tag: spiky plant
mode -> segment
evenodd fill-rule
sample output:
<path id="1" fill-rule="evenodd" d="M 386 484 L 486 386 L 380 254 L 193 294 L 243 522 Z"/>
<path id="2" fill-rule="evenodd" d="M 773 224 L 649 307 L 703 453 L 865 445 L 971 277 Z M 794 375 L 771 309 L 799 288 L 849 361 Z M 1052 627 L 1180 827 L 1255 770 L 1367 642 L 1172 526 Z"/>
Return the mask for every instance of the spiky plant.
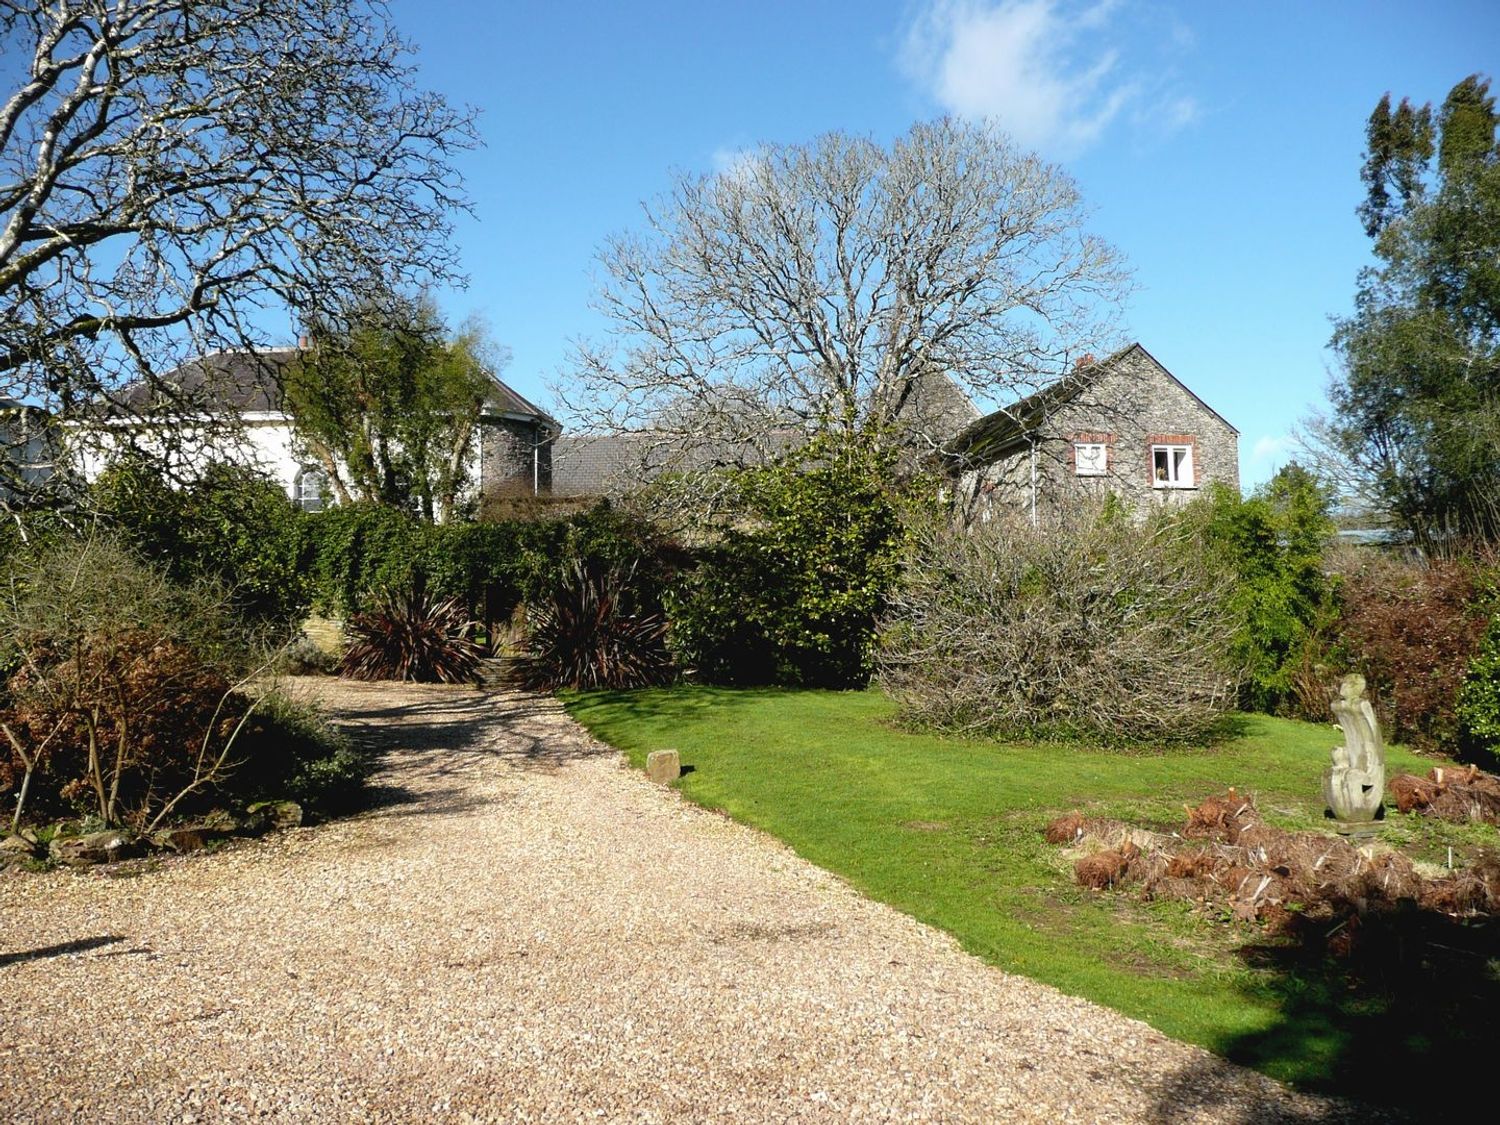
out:
<path id="1" fill-rule="evenodd" d="M 384 592 L 371 610 L 354 615 L 345 626 L 350 642 L 338 669 L 341 676 L 365 681 L 388 680 L 453 683 L 479 682 L 480 648 L 466 636 L 474 623 L 456 599 L 438 601 L 421 591 Z"/>
<path id="2" fill-rule="evenodd" d="M 532 690 L 581 689 L 625 689 L 663 684 L 672 678 L 672 663 L 666 644 L 666 622 L 660 614 L 632 612 L 629 607 L 636 566 L 590 567 L 576 560 L 547 600 L 529 610 L 527 617 L 528 636 L 525 653 L 515 662 L 517 679 Z"/>

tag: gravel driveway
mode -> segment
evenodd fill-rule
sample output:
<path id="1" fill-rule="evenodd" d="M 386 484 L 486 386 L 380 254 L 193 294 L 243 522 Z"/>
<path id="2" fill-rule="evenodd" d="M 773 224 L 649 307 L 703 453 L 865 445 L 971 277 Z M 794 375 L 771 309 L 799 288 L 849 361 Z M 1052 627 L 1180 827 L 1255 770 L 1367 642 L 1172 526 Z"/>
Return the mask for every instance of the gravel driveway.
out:
<path id="1" fill-rule="evenodd" d="M 983 965 L 942 934 L 868 900 L 771 839 L 657 789 L 569 721 L 553 701 L 507 691 L 306 682 L 386 751 L 378 807 L 356 818 L 131 870 L 0 877 L 0 1116 L 19 1121 L 595 1121 L 1185 1121 L 1325 1120 L 1340 1113 L 1104 1009 Z"/>

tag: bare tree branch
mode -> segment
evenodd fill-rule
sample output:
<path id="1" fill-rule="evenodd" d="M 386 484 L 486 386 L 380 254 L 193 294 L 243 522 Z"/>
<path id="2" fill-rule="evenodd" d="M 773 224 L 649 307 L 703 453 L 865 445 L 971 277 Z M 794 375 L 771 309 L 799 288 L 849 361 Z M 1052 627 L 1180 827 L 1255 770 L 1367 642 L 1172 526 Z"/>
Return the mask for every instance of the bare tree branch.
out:
<path id="1" fill-rule="evenodd" d="M 72 417 L 106 399 L 116 411 L 127 408 L 121 392 L 207 350 L 263 343 L 265 313 L 331 316 L 347 293 L 420 288 L 458 277 L 449 214 L 468 205 L 451 159 L 477 142 L 471 114 L 414 87 L 410 47 L 393 31 L 383 0 L 60 0 L 48 4 L 0 0 L 0 38 L 22 64 L 15 89 L 0 101 L 0 394 Z"/>

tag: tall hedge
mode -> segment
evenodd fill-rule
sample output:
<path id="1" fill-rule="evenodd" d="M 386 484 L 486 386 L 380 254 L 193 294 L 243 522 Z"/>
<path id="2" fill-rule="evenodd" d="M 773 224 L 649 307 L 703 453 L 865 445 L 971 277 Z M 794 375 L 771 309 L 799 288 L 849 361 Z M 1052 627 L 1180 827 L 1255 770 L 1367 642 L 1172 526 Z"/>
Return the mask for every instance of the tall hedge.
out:
<path id="1" fill-rule="evenodd" d="M 604 504 L 559 520 L 431 525 L 396 510 L 376 505 L 352 504 L 305 515 L 298 530 L 297 565 L 310 587 L 313 605 L 327 612 L 346 614 L 360 610 L 383 590 L 422 589 L 437 596 L 459 598 L 475 617 L 492 623 L 504 620 L 523 602 L 536 600 L 554 585 L 562 559 L 596 558 L 606 562 L 630 561 L 657 548 L 637 522 Z"/>
<path id="2" fill-rule="evenodd" d="M 738 504 L 734 522 L 697 555 L 696 566 L 680 577 L 667 597 L 673 647 L 680 663 L 704 681 L 735 684 L 760 683 L 839 688 L 862 687 L 869 682 L 876 624 L 899 572 L 904 536 L 901 496 L 891 484 L 894 467 L 891 457 L 864 443 L 819 441 L 782 463 L 737 473 Z"/>

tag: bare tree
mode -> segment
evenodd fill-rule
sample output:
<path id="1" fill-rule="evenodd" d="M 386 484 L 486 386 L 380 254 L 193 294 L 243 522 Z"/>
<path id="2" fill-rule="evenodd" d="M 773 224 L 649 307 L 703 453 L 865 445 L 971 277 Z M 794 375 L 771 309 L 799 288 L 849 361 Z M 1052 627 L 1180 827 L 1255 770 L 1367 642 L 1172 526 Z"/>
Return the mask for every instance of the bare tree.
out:
<path id="1" fill-rule="evenodd" d="M 1085 230 L 1086 215 L 1076 185 L 1059 169 L 1022 150 L 992 126 L 942 120 L 916 126 L 889 146 L 834 132 L 805 145 L 763 146 L 721 174 L 679 177 L 667 198 L 646 207 L 645 231 L 608 240 L 598 258 L 604 274 L 597 304 L 613 324 L 610 341 L 582 345 L 558 395 L 582 430 L 610 432 L 651 430 L 658 440 L 641 444 L 659 463 L 664 451 L 692 464 L 705 446 L 775 455 L 791 431 L 885 432 L 934 448 L 957 428 L 937 401 L 946 395 L 974 416 L 953 387 L 991 401 L 1043 385 L 1067 372 L 1074 357 L 1100 348 L 1128 283 L 1117 251 Z"/>
<path id="2" fill-rule="evenodd" d="M 382 0 L 0 0 L 0 49 L 17 85 L 0 102 L 0 394 L 71 416 L 109 399 L 115 407 L 170 406 L 191 411 L 157 376 L 181 360 L 217 347 L 243 347 L 263 340 L 267 314 L 331 315 L 342 294 L 417 287 L 457 276 L 448 215 L 466 203 L 451 157 L 476 142 L 471 116 L 414 87 L 410 48 L 392 29 Z"/>

